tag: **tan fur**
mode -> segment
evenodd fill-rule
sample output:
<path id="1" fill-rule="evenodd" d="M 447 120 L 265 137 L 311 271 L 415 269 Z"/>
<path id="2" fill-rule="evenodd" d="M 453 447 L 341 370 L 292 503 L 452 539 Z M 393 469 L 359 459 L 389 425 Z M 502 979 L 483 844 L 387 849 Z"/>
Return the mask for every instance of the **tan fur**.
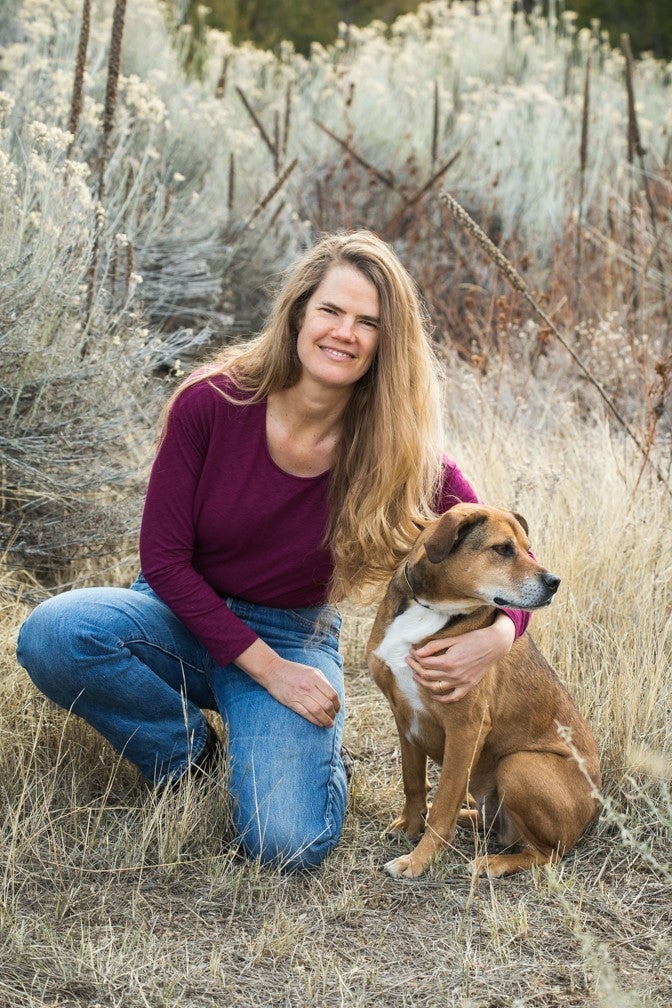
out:
<path id="1" fill-rule="evenodd" d="M 425 872 L 434 857 L 451 841 L 457 822 L 471 822 L 484 814 L 487 828 L 494 827 L 502 844 L 516 850 L 477 859 L 476 870 L 493 878 L 560 859 L 573 847 L 599 809 L 586 773 L 596 788 L 600 786 L 599 757 L 591 731 L 557 677 L 527 634 L 516 640 L 512 648 L 462 700 L 442 704 L 425 688 L 417 687 L 417 699 L 403 685 L 403 669 L 397 677 L 377 653 L 396 617 L 440 619 L 443 611 L 448 625 L 413 643 L 413 647 L 491 624 L 499 607 L 531 609 L 549 604 L 559 581 L 528 555 L 527 525 L 519 515 L 480 505 L 459 504 L 425 529 L 390 582 L 376 617 L 367 647 L 369 670 L 391 705 L 400 737 L 405 804 L 389 833 L 420 840 L 413 851 L 390 862 L 385 869 L 395 877 L 415 877 Z M 434 800 L 428 810 L 427 756 L 442 766 Z M 584 761 L 585 775 L 558 732 L 558 725 L 570 728 L 572 744 Z"/>

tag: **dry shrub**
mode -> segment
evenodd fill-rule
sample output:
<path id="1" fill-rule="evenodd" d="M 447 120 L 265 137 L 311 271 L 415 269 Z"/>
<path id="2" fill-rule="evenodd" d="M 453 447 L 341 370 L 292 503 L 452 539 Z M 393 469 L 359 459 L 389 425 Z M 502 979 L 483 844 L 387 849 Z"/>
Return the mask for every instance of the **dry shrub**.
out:
<path id="1" fill-rule="evenodd" d="M 160 4 L 126 5 L 122 48 L 108 61 L 115 5 L 35 2 L 15 9 L 2 29 L 0 158 L 4 311 L 0 365 L 7 465 L 2 537 L 13 546 L 16 563 L 59 581 L 78 543 L 84 554 L 109 555 L 115 540 L 137 527 L 142 469 L 165 377 L 180 371 L 231 334 L 256 331 L 265 313 L 268 285 L 321 230 L 369 225 L 391 240 L 420 285 L 434 319 L 436 344 L 448 362 L 455 350 L 478 371 L 494 373 L 507 358 L 538 376 L 565 365 L 551 338 L 470 239 L 447 220 L 436 198 L 441 184 L 450 188 L 522 274 L 537 298 L 638 430 L 645 445 L 655 447 L 669 434 L 670 360 L 666 346 L 670 195 L 664 70 L 647 57 L 629 68 L 630 112 L 624 104 L 623 57 L 594 33 L 576 31 L 571 17 L 562 17 L 554 34 L 538 11 L 526 21 L 503 3 L 480 4 L 478 17 L 465 5 L 428 4 L 387 28 L 350 29 L 329 49 L 316 48 L 308 61 L 284 45 L 276 55 L 233 45 L 221 32 L 198 35 L 200 78 L 183 76 L 179 61 L 185 40 Z M 594 407 L 593 396 L 571 380 L 587 416 Z M 635 109 L 641 138 L 632 146 Z"/>

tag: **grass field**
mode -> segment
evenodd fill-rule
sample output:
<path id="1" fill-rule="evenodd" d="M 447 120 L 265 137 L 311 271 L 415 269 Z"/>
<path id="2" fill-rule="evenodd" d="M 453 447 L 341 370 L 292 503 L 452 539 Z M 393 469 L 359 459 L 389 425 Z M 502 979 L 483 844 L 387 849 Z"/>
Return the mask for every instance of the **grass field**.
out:
<path id="1" fill-rule="evenodd" d="M 669 276 L 672 263 L 672 129 L 669 69 L 646 57 L 628 69 L 627 53 L 610 49 L 599 31 L 576 33 L 572 18 L 523 20 L 505 0 L 468 4 L 429 3 L 391 27 L 343 31 L 336 45 L 299 58 L 287 45 L 275 54 L 235 46 L 222 34 L 196 38 L 170 23 L 180 4 L 128 3 L 121 45 L 120 2 L 92 4 L 88 38 L 82 39 L 88 4 L 74 0 L 5 0 L 0 21 L 0 547 L 0 1008 L 354 1008 L 384 1005 L 435 1008 L 666 1008 L 672 1001 L 672 542 Z M 488 502 L 519 510 L 529 521 L 533 552 L 563 580 L 553 606 L 533 616 L 531 632 L 592 724 L 602 753 L 602 817 L 563 864 L 495 882 L 473 880 L 469 864 L 482 839 L 464 831 L 424 879 L 401 883 L 381 874 L 393 848 L 384 831 L 401 803 L 399 751 L 391 714 L 362 660 L 372 612 L 345 604 L 346 742 L 356 762 L 344 832 L 338 851 L 314 874 L 287 876 L 239 859 L 229 830 L 225 765 L 210 785 L 158 796 L 86 726 L 43 701 L 14 661 L 19 623 L 39 598 L 70 583 L 128 583 L 137 569 L 135 534 L 156 417 L 176 378 L 207 350 L 258 325 L 272 284 L 298 250 L 322 230 L 363 224 L 384 233 L 417 279 L 436 325 L 435 342 L 446 371 L 447 447 Z M 501 262 L 441 207 L 440 186 L 452 191 L 525 278 L 525 289 L 512 289 Z"/>
<path id="2" fill-rule="evenodd" d="M 344 834 L 336 852 L 316 874 L 290 877 L 238 860 L 227 830 L 225 767 L 216 786 L 158 798 L 89 729 L 43 702 L 15 666 L 11 644 L 23 611 L 6 591 L 2 625 L 3 925 L 0 940 L 0 1004 L 19 1006 L 96 1006 L 328 1005 L 589 1006 L 667 1005 L 672 997 L 670 958 L 672 931 L 670 666 L 671 646 L 669 594 L 672 548 L 669 497 L 645 476 L 634 494 L 638 465 L 605 425 L 579 425 L 570 413 L 538 402 L 537 434 L 530 438 L 527 416 L 507 426 L 491 412 L 489 390 L 482 387 L 461 400 L 455 449 L 495 502 L 513 502 L 530 518 L 534 550 L 564 579 L 556 602 L 533 620 L 533 633 L 592 722 L 603 755 L 605 811 L 595 828 L 563 864 L 498 882 L 473 881 L 468 867 L 479 839 L 464 832 L 427 877 L 415 882 L 395 883 L 379 871 L 392 849 L 383 832 L 402 798 L 398 746 L 389 708 L 363 668 L 363 650 L 371 615 L 346 608 L 344 642 L 348 704 L 346 741 L 356 761 Z"/>

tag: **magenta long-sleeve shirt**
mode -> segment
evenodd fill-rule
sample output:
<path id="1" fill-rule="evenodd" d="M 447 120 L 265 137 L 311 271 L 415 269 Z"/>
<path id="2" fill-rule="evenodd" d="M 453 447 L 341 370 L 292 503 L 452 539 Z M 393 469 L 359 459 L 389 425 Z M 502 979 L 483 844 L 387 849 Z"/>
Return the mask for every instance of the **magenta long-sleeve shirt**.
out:
<path id="1" fill-rule="evenodd" d="M 236 392 L 224 377 L 202 381 L 183 392 L 173 404 L 149 480 L 140 534 L 141 569 L 149 585 L 204 645 L 215 661 L 223 666 L 234 660 L 257 639 L 257 635 L 226 606 L 225 596 L 235 596 L 262 605 L 284 608 L 303 608 L 324 604 L 333 567 L 330 552 L 322 546 L 328 518 L 328 473 L 313 477 L 299 477 L 281 470 L 269 455 L 266 437 L 266 402 L 230 404 L 211 384 Z M 447 459 L 440 511 L 460 501 L 477 501 L 476 493 L 455 464 Z M 507 610 L 520 636 L 527 625 L 529 614 Z"/>

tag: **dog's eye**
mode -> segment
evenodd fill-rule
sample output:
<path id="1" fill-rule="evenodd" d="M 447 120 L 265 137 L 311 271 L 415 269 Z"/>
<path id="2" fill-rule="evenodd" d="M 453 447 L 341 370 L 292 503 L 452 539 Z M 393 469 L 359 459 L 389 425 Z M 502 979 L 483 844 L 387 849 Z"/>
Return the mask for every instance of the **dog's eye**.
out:
<path id="1" fill-rule="evenodd" d="M 506 557 L 510 557 L 514 555 L 515 551 L 514 547 L 512 543 L 506 543 L 502 544 L 497 544 L 491 548 L 501 556 Z"/>

